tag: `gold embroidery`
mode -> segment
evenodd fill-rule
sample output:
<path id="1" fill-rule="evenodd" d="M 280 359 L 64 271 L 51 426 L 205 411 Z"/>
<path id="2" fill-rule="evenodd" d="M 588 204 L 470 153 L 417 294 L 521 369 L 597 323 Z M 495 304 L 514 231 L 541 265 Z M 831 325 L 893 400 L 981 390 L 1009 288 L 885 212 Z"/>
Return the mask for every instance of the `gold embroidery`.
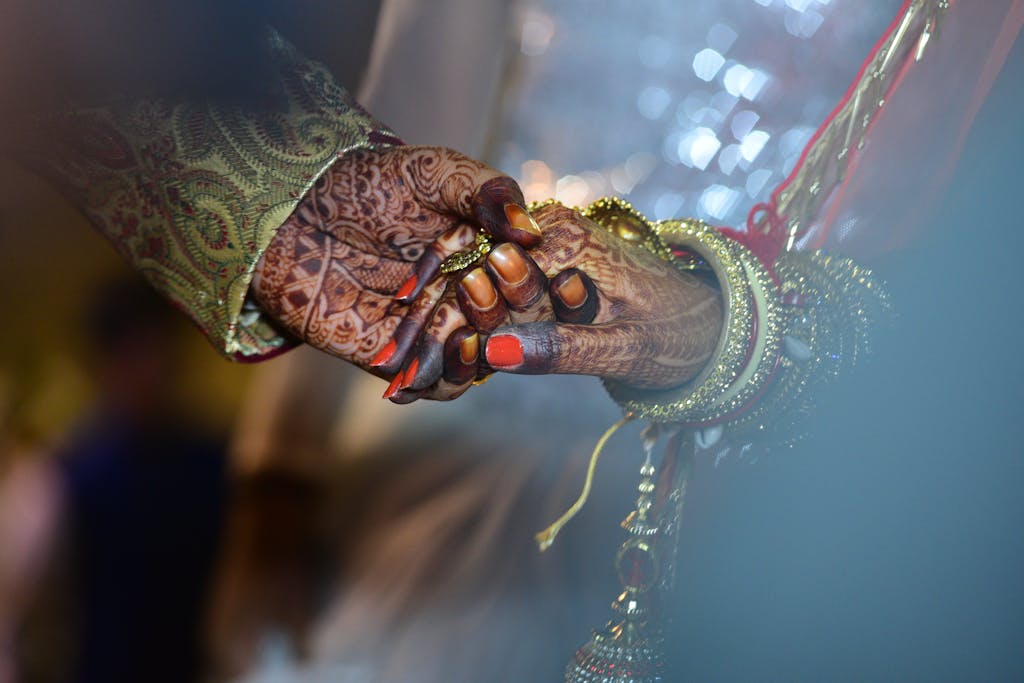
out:
<path id="1" fill-rule="evenodd" d="M 278 229 L 317 179 L 342 154 L 353 149 L 396 142 L 393 134 L 370 117 L 333 79 L 324 66 L 303 58 L 275 32 L 268 39 L 276 71 L 264 106 L 258 111 L 207 102 L 173 103 L 157 100 L 123 102 L 101 108 L 79 109 L 56 116 L 45 130 L 51 137 L 46 153 L 34 153 L 28 161 L 58 183 L 136 269 L 195 321 L 216 347 L 231 358 L 258 357 L 283 346 L 287 340 L 256 310 L 243 308 L 256 265 Z"/>

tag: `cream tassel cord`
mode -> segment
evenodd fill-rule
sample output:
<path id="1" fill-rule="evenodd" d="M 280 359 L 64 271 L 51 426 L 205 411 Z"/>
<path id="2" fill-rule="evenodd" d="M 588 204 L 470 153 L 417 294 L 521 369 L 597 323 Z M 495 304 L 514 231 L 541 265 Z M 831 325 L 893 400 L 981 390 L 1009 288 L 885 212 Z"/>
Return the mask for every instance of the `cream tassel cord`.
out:
<path id="1" fill-rule="evenodd" d="M 617 430 L 633 419 L 633 413 L 628 413 L 610 427 L 606 431 L 598 441 L 590 457 L 583 488 L 578 498 L 558 519 L 545 529 L 534 536 L 542 553 L 550 547 L 561 530 L 582 508 L 586 504 L 592 485 L 594 475 L 600 454 L 607 442 Z"/>

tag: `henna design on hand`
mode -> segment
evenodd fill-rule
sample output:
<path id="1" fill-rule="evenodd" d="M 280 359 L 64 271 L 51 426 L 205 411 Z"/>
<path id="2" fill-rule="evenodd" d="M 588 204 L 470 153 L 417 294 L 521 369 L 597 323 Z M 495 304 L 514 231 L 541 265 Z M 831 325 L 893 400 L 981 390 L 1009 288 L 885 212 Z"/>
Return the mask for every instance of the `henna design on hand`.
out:
<path id="1" fill-rule="evenodd" d="M 534 214 L 544 232 L 543 245 L 528 252 L 544 273 L 551 277 L 573 267 L 588 274 L 597 288 L 599 303 L 593 326 L 538 322 L 498 329 L 487 345 L 487 359 L 494 368 L 526 374 L 556 372 L 589 374 L 620 379 L 638 387 L 672 387 L 693 378 L 710 358 L 719 336 L 722 322 L 722 304 L 718 293 L 695 277 L 680 272 L 654 255 L 609 233 L 564 206 L 550 205 Z"/>
<path id="2" fill-rule="evenodd" d="M 551 206 L 537 213 L 546 230 L 543 244 L 527 253 L 513 243 L 494 247 L 485 264 L 462 276 L 456 287 L 458 303 L 466 319 L 482 334 L 495 333 L 486 343 L 487 360 L 498 369 L 521 373 L 559 372 L 592 374 L 624 380 L 638 387 L 670 387 L 689 380 L 706 364 L 718 339 L 721 325 L 720 295 L 697 278 L 680 272 L 654 255 L 611 234 L 565 207 Z M 436 348 L 429 362 L 422 347 L 417 350 L 417 363 L 436 363 Z M 431 395 L 427 393 L 401 395 L 402 402 Z M 421 376 L 422 385 L 434 378 Z M 445 355 L 445 364 L 452 362 L 451 354 Z M 432 336 L 440 338 L 447 332 L 439 331 Z M 554 276 L 548 284 L 544 273 Z"/>
<path id="3" fill-rule="evenodd" d="M 318 181 L 279 230 L 257 266 L 252 295 L 287 332 L 312 345 L 384 375 L 395 373 L 416 345 L 445 294 L 446 282 L 432 283 L 443 258 L 472 244 L 477 228 L 502 239 L 515 239 L 524 244 L 536 244 L 539 233 L 532 221 L 524 225 L 515 210 L 508 218 L 509 206 L 525 212 L 522 195 L 513 180 L 480 163 L 451 150 L 432 146 L 353 150 L 339 159 Z M 434 340 L 441 349 L 445 339 Z"/>
<path id="4" fill-rule="evenodd" d="M 360 150 L 345 156 L 323 176 L 278 233 L 259 264 L 252 290 L 258 302 L 290 333 L 318 347 L 386 375 L 400 372 L 395 390 L 405 401 L 420 396 L 451 397 L 454 384 L 443 378 L 446 340 L 470 318 L 484 332 L 506 322 L 518 323 L 502 330 L 504 336 L 515 335 L 521 362 L 503 368 L 514 372 L 582 372 L 624 379 L 638 386 L 670 386 L 692 378 L 710 355 L 721 325 L 721 303 L 714 291 L 649 254 L 597 228 L 564 207 L 550 206 L 535 217 L 545 226 L 543 246 L 529 250 L 528 277 L 515 282 L 491 260 L 477 274 L 495 282 L 511 302 L 475 310 L 500 310 L 493 320 L 474 320 L 464 280 L 450 293 L 447 280 L 434 277 L 443 258 L 473 242 L 474 228 L 483 227 L 494 235 L 512 237 L 527 247 L 537 243 L 534 222 L 521 208 L 521 195 L 510 180 L 459 154 L 438 148 L 394 148 L 386 150 Z M 574 267 L 594 280 L 581 280 L 586 302 L 578 321 L 594 316 L 595 326 L 558 324 L 550 321 L 556 305 L 563 320 L 572 320 L 572 307 L 562 300 L 569 276 L 551 285 L 546 297 L 538 272 L 550 277 Z"/>
<path id="5" fill-rule="evenodd" d="M 380 348 L 390 340 L 402 318 L 392 299 L 393 283 L 402 281 L 410 269 L 408 264 L 362 252 L 327 235 L 310 225 L 290 224 L 281 229 L 266 252 L 253 283 L 253 291 L 264 310 L 292 335 L 312 345 L 366 366 Z"/>

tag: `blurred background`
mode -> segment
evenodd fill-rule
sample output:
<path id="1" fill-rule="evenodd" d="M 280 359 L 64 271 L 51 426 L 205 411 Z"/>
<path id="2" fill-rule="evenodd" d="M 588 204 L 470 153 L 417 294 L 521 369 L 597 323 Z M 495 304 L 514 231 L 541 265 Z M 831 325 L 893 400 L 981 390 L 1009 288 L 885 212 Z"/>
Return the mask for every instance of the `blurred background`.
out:
<path id="1" fill-rule="evenodd" d="M 603 460 L 589 505 L 542 557 L 531 539 L 575 498 L 590 448 L 618 411 L 593 379 L 497 377 L 453 404 L 396 406 L 379 399 L 383 384 L 305 348 L 253 367 L 224 362 L 181 316 L 162 306 L 60 194 L 4 156 L 0 161 L 0 296 L 6 333 L 0 337 L 0 681 L 557 681 L 572 651 L 603 623 L 617 587 L 611 560 L 622 535 L 616 524 L 631 507 L 641 454 L 634 427 L 615 438 Z M 671 681 L 1018 680 L 1024 677 L 1024 562 L 1021 442 L 1022 329 L 1015 300 L 1021 241 L 1015 197 L 1024 133 L 1024 51 L 1015 45 L 939 197 L 916 220 L 924 225 L 917 239 L 871 263 L 890 284 L 901 319 L 880 344 L 877 361 L 829 395 L 806 442 L 786 452 L 704 453 L 698 460 L 684 519 Z M 450 145 L 516 176 L 528 197 L 581 205 L 608 193 L 625 197 L 650 217 L 693 216 L 734 226 L 785 177 L 902 3 L 897 0 L 658 0 L 594 4 L 580 0 L 326 2 L 31 3 L 9 0 L 0 41 L 0 103 L 11 118 L 71 93 L 206 94 L 243 89 L 260 26 L 272 23 L 305 53 L 326 63 L 366 107 L 410 142 Z M 925 127 L 942 93 L 915 112 Z M 960 42 L 966 61 L 992 47 Z M 975 82 L 936 83 L 936 88 L 971 89 Z M 931 183 L 930 168 L 907 171 Z"/>

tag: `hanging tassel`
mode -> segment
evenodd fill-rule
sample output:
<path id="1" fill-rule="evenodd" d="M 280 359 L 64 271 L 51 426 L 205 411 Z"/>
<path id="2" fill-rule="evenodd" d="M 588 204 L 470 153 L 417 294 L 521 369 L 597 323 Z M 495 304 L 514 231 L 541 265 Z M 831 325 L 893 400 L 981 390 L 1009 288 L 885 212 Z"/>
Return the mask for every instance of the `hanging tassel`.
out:
<path id="1" fill-rule="evenodd" d="M 687 465 L 680 461 L 681 434 L 671 429 L 665 433 L 659 425 L 649 426 L 642 435 L 644 454 L 635 508 L 621 525 L 630 535 L 620 546 L 614 562 L 622 590 L 612 603 L 612 619 L 602 628 L 593 631 L 590 639 L 579 648 L 566 666 L 565 683 L 664 683 L 666 672 L 665 628 L 661 605 L 675 577 L 675 546 L 682 506 L 682 497 Z M 651 456 L 659 436 L 668 436 L 660 477 Z"/>

